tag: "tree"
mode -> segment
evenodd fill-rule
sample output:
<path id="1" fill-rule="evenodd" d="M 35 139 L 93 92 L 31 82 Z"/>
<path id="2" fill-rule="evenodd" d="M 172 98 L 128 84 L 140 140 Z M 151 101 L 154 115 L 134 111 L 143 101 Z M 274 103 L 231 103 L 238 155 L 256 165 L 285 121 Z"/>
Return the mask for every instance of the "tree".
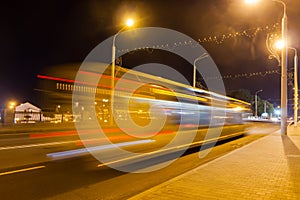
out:
<path id="1" fill-rule="evenodd" d="M 253 99 L 253 95 L 251 95 L 250 91 L 245 89 L 239 89 L 239 90 L 228 92 L 228 94 L 227 95 L 233 98 L 234 98 L 250 103 L 252 102 L 254 98 Z"/>
<path id="2" fill-rule="evenodd" d="M 245 89 L 241 89 L 239 90 L 228 92 L 228 94 L 227 95 L 233 98 L 234 98 L 245 101 L 246 102 L 251 103 L 251 108 L 253 112 L 254 115 L 255 111 L 255 99 L 254 95 L 251 95 L 251 91 Z M 262 113 L 264 113 L 264 104 L 266 101 L 266 112 L 270 115 L 274 110 L 274 106 L 270 102 L 263 100 L 258 96 L 257 101 L 257 106 L 258 116 L 261 116 Z"/>

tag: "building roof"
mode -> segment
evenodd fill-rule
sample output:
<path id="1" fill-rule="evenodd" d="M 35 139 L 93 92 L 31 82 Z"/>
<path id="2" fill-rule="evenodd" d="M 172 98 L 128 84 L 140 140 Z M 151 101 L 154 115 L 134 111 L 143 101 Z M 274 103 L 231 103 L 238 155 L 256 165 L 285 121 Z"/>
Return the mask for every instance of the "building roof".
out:
<path id="1" fill-rule="evenodd" d="M 17 106 L 16 105 L 15 111 L 18 112 L 41 112 L 41 109 L 35 106 L 28 102 L 26 102 L 21 104 Z"/>

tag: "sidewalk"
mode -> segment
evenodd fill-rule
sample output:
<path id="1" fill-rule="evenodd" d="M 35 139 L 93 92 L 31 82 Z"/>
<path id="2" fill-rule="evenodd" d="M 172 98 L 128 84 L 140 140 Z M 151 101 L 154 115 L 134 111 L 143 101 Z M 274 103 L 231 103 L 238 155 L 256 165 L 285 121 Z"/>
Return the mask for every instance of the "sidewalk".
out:
<path id="1" fill-rule="evenodd" d="M 203 199 L 207 200 L 222 199 L 256 199 L 287 199 L 300 200 L 300 124 L 298 128 L 288 127 L 288 136 L 282 136 L 277 132 L 262 138 L 250 144 L 212 161 L 186 173 L 150 189 L 131 198 L 131 200 L 166 199 Z"/>

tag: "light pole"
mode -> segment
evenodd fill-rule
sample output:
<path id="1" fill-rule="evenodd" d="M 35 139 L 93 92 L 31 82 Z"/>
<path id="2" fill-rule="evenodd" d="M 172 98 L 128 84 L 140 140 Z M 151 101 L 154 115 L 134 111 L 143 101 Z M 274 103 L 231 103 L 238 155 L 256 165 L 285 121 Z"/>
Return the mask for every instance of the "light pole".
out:
<path id="1" fill-rule="evenodd" d="M 294 52 L 294 127 L 297 127 L 298 111 L 298 58 L 297 49 L 292 47 L 288 47 L 288 48 L 293 50 Z"/>
<path id="2" fill-rule="evenodd" d="M 283 47 L 281 51 L 281 98 L 281 134 L 287 135 L 287 61 L 287 34 L 287 20 L 286 9 L 286 5 L 283 1 L 279 0 L 271 0 L 273 1 L 281 3 L 283 5 L 284 11 L 282 19 L 282 41 L 283 41 L 285 45 Z"/>
<path id="3" fill-rule="evenodd" d="M 111 74 L 111 101 L 110 118 L 110 125 L 113 125 L 113 99 L 115 83 L 115 62 L 116 46 L 115 44 L 116 38 L 119 34 L 121 32 L 128 27 L 130 27 L 134 25 L 134 23 L 133 19 L 127 19 L 126 24 L 123 28 L 118 31 L 113 37 L 112 46 L 112 57 Z"/>
<path id="4" fill-rule="evenodd" d="M 258 105 L 257 100 L 257 95 L 258 93 L 264 91 L 262 90 L 258 90 L 260 91 L 256 91 L 255 94 L 255 115 L 256 119 L 258 116 L 257 112 L 258 108 L 257 103 Z"/>
<path id="5" fill-rule="evenodd" d="M 196 85 L 196 62 L 209 56 L 207 53 L 204 53 L 198 57 L 194 60 L 193 67 L 193 86 L 195 89 Z"/>
<path id="6" fill-rule="evenodd" d="M 297 126 L 298 110 L 298 58 L 297 49 L 292 47 L 288 47 L 288 49 L 290 49 L 294 51 L 294 124 L 295 128 Z M 280 40 L 275 43 L 277 49 L 281 49 L 285 46 L 283 41 L 281 40 Z"/>
<path id="7" fill-rule="evenodd" d="M 282 41 L 283 41 L 285 45 L 284 46 L 281 50 L 281 134 L 287 134 L 287 44 L 287 22 L 286 5 L 283 1 L 279 0 L 273 0 L 271 1 L 277 2 L 283 5 L 283 9 L 282 26 L 281 35 L 282 33 Z M 245 0 L 246 3 L 255 3 L 259 0 Z"/>

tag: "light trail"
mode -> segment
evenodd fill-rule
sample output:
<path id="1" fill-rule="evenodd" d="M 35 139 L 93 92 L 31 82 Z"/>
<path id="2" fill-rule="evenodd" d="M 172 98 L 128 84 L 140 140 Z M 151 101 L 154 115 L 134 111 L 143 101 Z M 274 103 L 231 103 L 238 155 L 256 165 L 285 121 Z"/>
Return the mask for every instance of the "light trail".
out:
<path id="1" fill-rule="evenodd" d="M 148 139 L 146 140 L 142 140 L 126 142 L 113 144 L 104 145 L 100 146 L 90 147 L 72 150 L 65 151 L 52 153 L 47 154 L 47 156 L 52 158 L 55 159 L 61 159 L 69 157 L 84 155 L 89 153 L 93 151 L 98 151 L 102 150 L 111 149 L 122 147 L 148 143 L 155 142 L 155 140 Z"/>
<path id="2" fill-rule="evenodd" d="M 210 142 L 227 139 L 233 137 L 246 133 L 248 131 L 242 131 L 227 135 L 226 135 L 215 138 L 210 138 L 212 139 L 197 141 L 192 143 L 186 144 L 181 145 L 159 150 L 150 152 L 148 153 L 140 154 L 130 157 L 124 158 L 117 160 L 105 163 L 102 163 L 97 166 L 97 167 L 101 167 L 113 164 L 115 164 L 132 160 L 142 158 L 146 158 L 146 156 L 153 156 L 158 155 L 161 153 L 166 153 L 171 152 L 175 150 L 175 151 L 186 148 L 187 147 L 191 147 L 197 145 L 206 144 Z"/>
<path id="3" fill-rule="evenodd" d="M 27 168 L 16 170 L 4 172 L 0 173 L 0 176 L 2 176 L 16 173 L 21 172 L 29 171 L 39 169 L 47 167 L 45 166 L 38 166 L 34 167 Z"/>

